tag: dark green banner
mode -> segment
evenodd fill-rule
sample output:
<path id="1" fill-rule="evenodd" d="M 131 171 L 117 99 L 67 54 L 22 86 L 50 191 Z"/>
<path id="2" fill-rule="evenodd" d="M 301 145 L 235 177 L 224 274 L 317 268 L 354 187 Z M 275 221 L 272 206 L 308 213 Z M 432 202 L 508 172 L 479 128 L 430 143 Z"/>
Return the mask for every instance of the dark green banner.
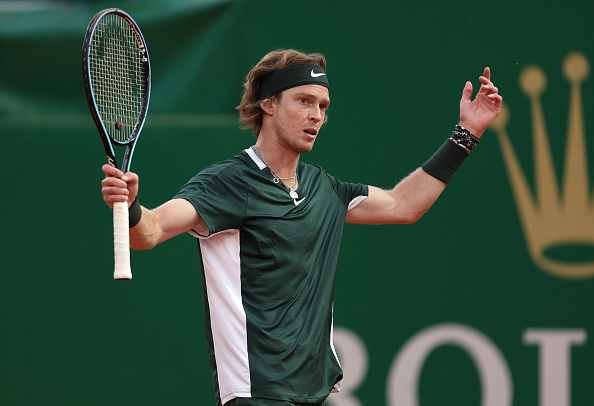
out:
<path id="1" fill-rule="evenodd" d="M 2 222 L 4 231 L 0 291 L 0 406 L 61 405 L 213 405 L 213 388 L 204 340 L 200 275 L 195 238 L 182 235 L 149 251 L 132 251 L 133 281 L 113 281 L 112 213 L 102 200 L 100 186 L 105 156 L 85 100 L 81 64 L 83 38 L 90 19 L 102 8 L 121 7 L 138 21 L 146 40 L 152 63 L 151 105 L 130 169 L 140 174 L 142 204 L 152 208 L 171 198 L 190 177 L 206 166 L 235 154 L 254 143 L 251 133 L 239 130 L 236 110 L 246 73 L 266 52 L 279 47 L 326 54 L 333 107 L 312 152 L 302 156 L 303 161 L 321 165 L 338 179 L 389 188 L 425 161 L 450 134 L 458 119 L 458 102 L 467 79 L 478 89 L 478 79 L 487 65 L 504 99 L 504 109 L 433 208 L 413 226 L 345 226 L 335 299 L 335 346 L 345 373 L 343 391 L 328 398 L 329 406 L 562 406 L 594 404 L 592 384 L 594 259 L 593 124 L 594 97 L 592 23 L 594 5 L 588 1 L 402 2 L 232 0 L 228 1 L 0 1 L 0 134 L 3 155 Z"/>

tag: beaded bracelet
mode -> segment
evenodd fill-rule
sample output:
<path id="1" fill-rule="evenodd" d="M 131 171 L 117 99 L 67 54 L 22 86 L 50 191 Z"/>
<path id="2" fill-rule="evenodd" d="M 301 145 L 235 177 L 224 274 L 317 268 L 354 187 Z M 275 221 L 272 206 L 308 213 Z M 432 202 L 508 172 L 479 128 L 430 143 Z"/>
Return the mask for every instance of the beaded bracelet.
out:
<path id="1" fill-rule="evenodd" d="M 469 131 L 463 127 L 457 124 L 454 131 L 452 133 L 451 139 L 457 144 L 468 151 L 472 151 L 474 147 L 478 145 L 480 142 L 479 138 L 475 136 Z"/>

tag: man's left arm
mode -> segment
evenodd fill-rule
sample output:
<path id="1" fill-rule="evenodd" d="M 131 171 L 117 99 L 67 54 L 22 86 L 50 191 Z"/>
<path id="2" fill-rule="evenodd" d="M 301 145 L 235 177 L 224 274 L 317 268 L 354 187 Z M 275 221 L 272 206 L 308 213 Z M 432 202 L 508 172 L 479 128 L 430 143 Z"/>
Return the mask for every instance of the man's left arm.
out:
<path id="1" fill-rule="evenodd" d="M 499 113 L 502 101 L 502 97 L 498 94 L 498 90 L 490 80 L 490 68 L 485 68 L 483 75 L 479 79 L 481 83 L 481 87 L 474 100 L 471 100 L 473 89 L 472 82 L 467 82 L 463 90 L 460 102 L 460 122 L 453 134 L 431 158 L 424 164 L 402 180 L 391 190 L 384 190 L 370 185 L 368 198 L 347 213 L 346 221 L 352 223 L 380 224 L 409 223 L 415 222 L 430 208 L 440 195 L 455 172 L 479 140 L 485 130 Z"/>

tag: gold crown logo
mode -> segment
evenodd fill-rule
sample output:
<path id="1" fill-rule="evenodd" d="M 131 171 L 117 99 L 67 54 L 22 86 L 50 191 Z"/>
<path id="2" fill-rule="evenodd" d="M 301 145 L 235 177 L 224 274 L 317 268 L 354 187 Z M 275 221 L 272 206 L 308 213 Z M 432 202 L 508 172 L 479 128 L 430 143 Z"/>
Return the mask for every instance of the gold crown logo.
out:
<path id="1" fill-rule="evenodd" d="M 510 118 L 509 109 L 505 104 L 498 117 L 491 126 L 497 133 L 531 258 L 540 268 L 557 276 L 568 278 L 584 278 L 594 276 L 594 260 L 577 261 L 572 258 L 558 259 L 545 254 L 554 249 L 568 246 L 594 248 L 594 211 L 593 198 L 590 194 L 586 142 L 581 91 L 581 85 L 589 75 L 589 62 L 582 53 L 574 52 L 567 55 L 563 62 L 563 72 L 565 77 L 571 84 L 569 113 L 562 187 L 558 184 L 540 98 L 547 86 L 546 76 L 543 70 L 536 66 L 528 66 L 522 70 L 519 80 L 521 90 L 529 97 L 532 115 L 533 149 L 535 180 L 535 194 L 532 193 L 510 140 L 506 128 Z"/>

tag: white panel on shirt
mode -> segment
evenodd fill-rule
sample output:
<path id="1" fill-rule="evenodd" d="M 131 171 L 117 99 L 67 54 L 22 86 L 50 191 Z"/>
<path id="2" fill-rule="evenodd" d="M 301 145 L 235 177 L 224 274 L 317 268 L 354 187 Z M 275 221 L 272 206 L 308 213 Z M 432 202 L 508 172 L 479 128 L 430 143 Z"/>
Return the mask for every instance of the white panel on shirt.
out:
<path id="1" fill-rule="evenodd" d="M 352 209 L 356 207 L 358 205 L 364 200 L 365 200 L 367 196 L 359 196 L 355 198 L 354 198 L 349 204 L 347 211 Z"/>
<path id="2" fill-rule="evenodd" d="M 246 316 L 243 306 L 241 292 L 241 275 L 239 230 L 229 230 L 214 234 L 207 238 L 199 238 L 202 256 L 210 314 L 211 327 L 216 361 L 220 394 L 222 404 L 236 397 L 251 397 L 250 375 L 247 342 L 247 329 Z"/>

